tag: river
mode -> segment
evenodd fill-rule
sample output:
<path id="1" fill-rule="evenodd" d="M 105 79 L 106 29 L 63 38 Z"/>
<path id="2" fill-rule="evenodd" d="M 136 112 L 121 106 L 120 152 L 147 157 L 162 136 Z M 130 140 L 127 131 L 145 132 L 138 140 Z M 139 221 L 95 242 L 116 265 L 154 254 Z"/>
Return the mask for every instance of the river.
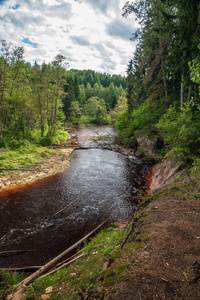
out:
<path id="1" fill-rule="evenodd" d="M 140 191 L 147 189 L 146 177 L 148 173 L 148 167 L 142 164 L 135 159 L 116 152 L 105 149 L 114 143 L 115 130 L 107 126 L 99 127 L 95 127 L 71 129 L 72 143 L 76 144 L 80 149 L 74 151 L 71 157 L 71 165 L 62 173 L 42 180 L 14 193 L 10 193 L 0 200 L 0 268 L 5 267 L 21 267 L 29 265 L 42 265 L 69 247 L 87 233 L 93 229 L 110 216 L 109 222 L 127 222 L 133 214 L 138 204 Z"/>

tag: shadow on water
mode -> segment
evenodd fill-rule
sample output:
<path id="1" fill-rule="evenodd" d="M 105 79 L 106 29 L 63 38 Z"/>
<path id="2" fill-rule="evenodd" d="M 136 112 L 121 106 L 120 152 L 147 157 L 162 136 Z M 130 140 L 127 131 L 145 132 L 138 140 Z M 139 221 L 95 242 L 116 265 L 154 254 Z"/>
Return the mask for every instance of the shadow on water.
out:
<path id="1" fill-rule="evenodd" d="M 118 153 L 109 150 L 101 149 L 74 150 L 70 167 L 63 173 L 40 181 L 34 184 L 6 195 L 0 201 L 0 217 L 1 221 L 0 232 L 0 267 L 8 267 L 34 265 L 42 265 L 69 247 L 87 233 L 97 226 L 111 215 L 112 215 L 110 222 L 126 222 L 133 213 L 138 204 L 138 194 L 141 189 L 145 190 L 147 187 L 146 177 L 149 169 L 135 160 Z M 17 252 L 2 253 L 11 250 Z"/>

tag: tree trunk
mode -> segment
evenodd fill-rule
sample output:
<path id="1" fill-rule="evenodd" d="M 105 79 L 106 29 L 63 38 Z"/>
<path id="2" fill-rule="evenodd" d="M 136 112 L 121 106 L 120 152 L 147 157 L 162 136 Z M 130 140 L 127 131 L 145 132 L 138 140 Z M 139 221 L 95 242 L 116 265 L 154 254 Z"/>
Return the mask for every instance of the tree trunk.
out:
<path id="1" fill-rule="evenodd" d="M 181 83 L 181 108 L 183 108 L 184 96 L 184 76 L 182 72 Z"/>
<path id="2" fill-rule="evenodd" d="M 191 99 L 191 89 L 192 91 L 191 86 L 190 84 L 188 91 L 188 103 Z"/>
<path id="3" fill-rule="evenodd" d="M 167 80 L 166 75 L 163 69 L 164 68 L 162 68 L 163 78 L 164 87 L 165 93 L 165 98 L 167 105 L 168 103 L 168 93 L 167 84 Z M 161 54 L 162 67 L 163 67 L 167 66 L 166 65 L 163 57 Z"/>

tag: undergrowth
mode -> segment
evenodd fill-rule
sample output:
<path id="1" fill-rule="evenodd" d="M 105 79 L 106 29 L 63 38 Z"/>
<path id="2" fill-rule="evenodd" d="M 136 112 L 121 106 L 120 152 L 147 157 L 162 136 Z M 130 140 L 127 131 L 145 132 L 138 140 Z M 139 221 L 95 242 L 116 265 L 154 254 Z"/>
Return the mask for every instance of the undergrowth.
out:
<path id="1" fill-rule="evenodd" d="M 57 153 L 57 150 L 53 149 L 51 149 L 41 146 L 39 146 L 28 141 L 24 144 L 15 149 L 3 148 L 0 149 L 0 163 L 1 175 L 5 174 L 7 170 L 5 169 L 15 169 L 26 168 L 42 162 L 46 159 Z"/>

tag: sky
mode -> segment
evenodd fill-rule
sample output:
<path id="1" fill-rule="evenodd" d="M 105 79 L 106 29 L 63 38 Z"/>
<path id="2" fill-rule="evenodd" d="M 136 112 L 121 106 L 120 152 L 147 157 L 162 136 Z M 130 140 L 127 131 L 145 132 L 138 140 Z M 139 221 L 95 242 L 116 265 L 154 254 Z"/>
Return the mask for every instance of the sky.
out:
<path id="1" fill-rule="evenodd" d="M 132 57 L 135 49 L 135 44 L 130 39 L 137 26 L 136 22 L 132 14 L 127 18 L 122 18 L 122 9 L 127 0 L 0 0 L 0 40 L 6 40 L 6 42 L 11 42 L 15 46 L 23 46 L 25 50 L 25 60 L 33 65 L 35 61 L 39 64 L 51 62 L 58 54 L 64 55 L 69 63 L 71 69 L 91 69 L 101 73 L 126 75 L 126 71 L 128 63 Z"/>

